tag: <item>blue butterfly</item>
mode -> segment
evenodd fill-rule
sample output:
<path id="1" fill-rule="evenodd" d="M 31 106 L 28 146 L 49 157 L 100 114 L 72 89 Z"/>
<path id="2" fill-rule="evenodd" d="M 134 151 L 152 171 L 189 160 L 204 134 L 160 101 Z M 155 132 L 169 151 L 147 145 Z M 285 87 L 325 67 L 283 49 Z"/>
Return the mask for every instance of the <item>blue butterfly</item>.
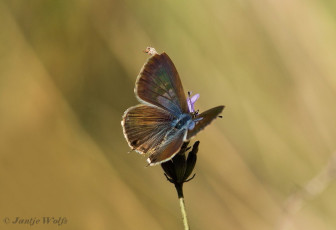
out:
<path id="1" fill-rule="evenodd" d="M 154 48 L 147 47 L 146 52 L 152 55 L 145 64 L 141 70 L 135 84 L 135 94 L 137 98 L 142 104 L 131 107 L 125 111 L 121 123 L 125 137 L 130 147 L 141 154 L 148 154 L 149 158 L 147 160 L 150 166 L 162 163 L 169 160 L 178 153 L 183 143 L 188 141 L 220 114 L 224 108 L 224 106 L 215 107 L 200 114 L 194 110 L 194 104 L 200 95 L 197 94 L 190 98 L 190 93 L 188 93 L 188 100 L 187 100 L 177 71 L 172 61 L 166 53 L 158 54 Z"/>

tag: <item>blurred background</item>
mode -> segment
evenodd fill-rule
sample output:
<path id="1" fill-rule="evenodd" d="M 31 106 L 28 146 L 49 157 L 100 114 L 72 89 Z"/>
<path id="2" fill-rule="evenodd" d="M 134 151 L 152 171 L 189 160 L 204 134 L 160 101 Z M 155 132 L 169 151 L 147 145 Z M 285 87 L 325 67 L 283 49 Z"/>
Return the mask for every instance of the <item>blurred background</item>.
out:
<path id="1" fill-rule="evenodd" d="M 186 90 L 202 94 L 195 107 L 202 111 L 218 105 L 226 105 L 222 119 L 217 119 L 194 139 L 201 141 L 195 179 L 185 185 L 185 199 L 190 225 L 193 230 L 210 229 L 274 229 L 278 230 L 309 229 L 329 230 L 336 229 L 336 186 L 334 182 L 336 163 L 334 156 L 336 148 L 336 64 L 336 3 L 329 0 L 252 1 L 248 0 L 218 1 L 135 1 L 35 0 L 31 1 L 3 0 L 0 4 L 0 207 L 1 229 L 25 229 L 23 225 L 5 224 L 4 218 L 67 217 L 67 224 L 34 225 L 31 229 L 69 229 L 73 230 L 110 229 L 183 229 L 177 194 L 173 185 L 166 181 L 160 166 L 146 167 L 146 158 L 134 152 L 127 154 L 129 148 L 123 136 L 120 123 L 123 112 L 129 107 L 137 104 L 133 91 L 135 80 L 148 55 L 141 52 L 148 46 L 154 46 L 159 53 L 165 51 L 175 64 Z"/>

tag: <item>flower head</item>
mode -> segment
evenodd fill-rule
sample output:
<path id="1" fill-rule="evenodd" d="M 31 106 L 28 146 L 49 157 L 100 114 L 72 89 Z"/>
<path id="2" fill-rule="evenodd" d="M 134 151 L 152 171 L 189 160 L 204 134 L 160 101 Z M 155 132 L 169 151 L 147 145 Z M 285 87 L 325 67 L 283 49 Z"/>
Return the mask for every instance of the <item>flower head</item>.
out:
<path id="1" fill-rule="evenodd" d="M 193 93 L 189 92 L 188 93 L 187 101 L 189 112 L 191 113 L 195 113 L 194 105 L 197 100 L 199 99 L 200 95 L 201 94 L 195 94 L 195 95 L 191 97 L 191 94 Z"/>
<path id="2" fill-rule="evenodd" d="M 161 165 L 165 173 L 164 174 L 168 180 L 169 181 L 174 184 L 177 185 L 181 186 L 186 182 L 190 181 L 196 175 L 194 174 L 191 178 L 190 176 L 192 173 L 195 166 L 197 160 L 197 156 L 198 148 L 200 142 L 196 141 L 194 144 L 192 150 L 187 154 L 186 152 L 192 147 L 188 147 L 189 142 L 185 142 L 181 148 L 180 152 L 174 156 L 171 160 L 163 163 Z"/>

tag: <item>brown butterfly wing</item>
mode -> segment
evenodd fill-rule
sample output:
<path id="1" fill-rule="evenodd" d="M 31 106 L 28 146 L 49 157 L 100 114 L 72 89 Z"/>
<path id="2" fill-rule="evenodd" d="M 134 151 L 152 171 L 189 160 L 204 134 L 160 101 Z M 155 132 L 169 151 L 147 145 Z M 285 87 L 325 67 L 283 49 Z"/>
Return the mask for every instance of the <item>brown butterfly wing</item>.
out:
<path id="1" fill-rule="evenodd" d="M 137 79 L 135 89 L 135 93 L 139 100 L 144 103 L 148 103 L 159 107 L 169 111 L 176 116 L 180 114 L 188 112 L 188 108 L 182 84 L 180 78 L 176 69 L 173 63 L 166 53 L 156 54 L 149 58 L 147 62 L 142 69 Z"/>
<path id="2" fill-rule="evenodd" d="M 208 125 L 223 111 L 224 107 L 225 106 L 217 106 L 202 113 L 196 116 L 197 117 L 193 120 L 201 119 L 200 118 L 202 119 L 198 121 L 193 129 L 188 131 L 187 135 L 186 140 L 188 140 L 194 136 Z"/>
<path id="3" fill-rule="evenodd" d="M 137 105 L 126 110 L 123 116 L 122 124 L 124 135 L 129 145 L 132 149 L 137 151 L 142 154 L 145 153 L 152 153 L 160 146 L 168 132 L 172 129 L 171 124 L 173 117 L 169 112 L 160 108 L 152 106 L 144 105 Z"/>
<path id="4" fill-rule="evenodd" d="M 149 164 L 151 166 L 162 163 L 169 160 L 175 156 L 180 150 L 184 139 L 186 134 L 186 130 L 184 129 L 174 129 L 170 131 L 170 132 L 165 139 L 165 140 L 159 148 L 152 154 L 151 154 L 147 160 Z"/>

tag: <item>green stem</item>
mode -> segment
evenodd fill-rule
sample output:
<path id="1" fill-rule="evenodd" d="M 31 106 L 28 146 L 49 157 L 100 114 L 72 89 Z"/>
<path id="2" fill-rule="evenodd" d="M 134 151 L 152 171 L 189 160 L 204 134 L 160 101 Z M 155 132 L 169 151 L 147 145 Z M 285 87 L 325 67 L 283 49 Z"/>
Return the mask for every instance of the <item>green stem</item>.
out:
<path id="1" fill-rule="evenodd" d="M 186 210 L 184 201 L 183 190 L 183 184 L 175 184 L 176 189 L 178 194 L 179 201 L 181 210 L 183 223 L 184 225 L 184 229 L 186 230 L 190 230 L 190 229 L 187 218 Z"/>

